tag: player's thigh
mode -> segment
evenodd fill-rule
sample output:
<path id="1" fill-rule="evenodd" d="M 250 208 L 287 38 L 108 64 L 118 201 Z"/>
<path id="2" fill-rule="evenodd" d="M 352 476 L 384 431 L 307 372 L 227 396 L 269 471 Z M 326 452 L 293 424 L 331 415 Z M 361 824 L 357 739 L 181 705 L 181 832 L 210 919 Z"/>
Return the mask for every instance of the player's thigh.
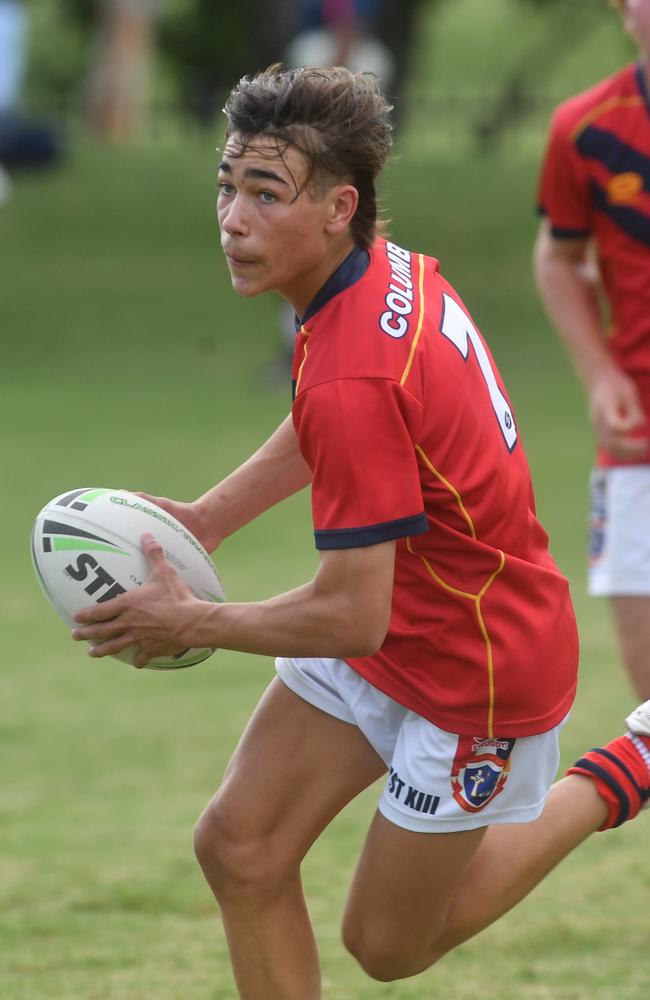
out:
<path id="1" fill-rule="evenodd" d="M 222 785 L 206 808 L 202 821 L 214 825 L 221 835 L 232 840 L 255 842 L 257 849 L 280 850 L 286 860 L 300 860 L 320 833 L 347 803 L 385 772 L 385 765 L 356 726 L 342 721 L 313 706 L 289 689 L 279 678 L 274 678 L 250 720 L 227 768 Z"/>
<path id="2" fill-rule="evenodd" d="M 377 811 L 372 822 L 351 886 L 344 919 L 344 937 L 351 950 L 375 954 L 393 955 L 397 951 L 406 957 L 426 954 L 444 928 L 448 909 L 465 871 L 485 834 L 486 827 L 447 833 L 422 833 L 398 827 Z"/>
<path id="3" fill-rule="evenodd" d="M 404 719 L 396 742 L 390 773 L 352 884 L 344 925 L 345 944 L 366 964 L 379 956 L 379 961 L 399 970 L 425 968 L 434 958 L 435 941 L 445 928 L 449 906 L 488 827 L 500 824 L 530 822 L 539 816 L 558 766 L 560 725 L 546 733 L 523 738 L 458 736 L 443 730 L 411 712 Z"/>

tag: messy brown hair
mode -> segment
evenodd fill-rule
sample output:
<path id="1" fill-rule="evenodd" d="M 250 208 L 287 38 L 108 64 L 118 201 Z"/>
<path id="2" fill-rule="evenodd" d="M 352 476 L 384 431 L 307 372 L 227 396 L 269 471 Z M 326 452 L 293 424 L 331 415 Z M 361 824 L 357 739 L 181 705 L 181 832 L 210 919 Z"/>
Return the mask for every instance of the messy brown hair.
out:
<path id="1" fill-rule="evenodd" d="M 391 108 L 381 92 L 377 79 L 369 73 L 354 73 L 344 67 L 284 69 L 280 64 L 275 64 L 252 77 L 243 77 L 232 91 L 223 110 L 227 118 L 227 138 L 236 133 L 241 141 L 241 153 L 253 145 L 255 136 L 271 136 L 277 141 L 276 151 L 281 157 L 288 146 L 293 146 L 307 158 L 308 176 L 296 195 L 306 186 L 317 192 L 347 179 L 358 189 L 359 203 L 350 226 L 356 243 L 366 248 L 371 245 L 380 226 L 375 182 L 387 160 L 392 142 L 390 114 Z"/>

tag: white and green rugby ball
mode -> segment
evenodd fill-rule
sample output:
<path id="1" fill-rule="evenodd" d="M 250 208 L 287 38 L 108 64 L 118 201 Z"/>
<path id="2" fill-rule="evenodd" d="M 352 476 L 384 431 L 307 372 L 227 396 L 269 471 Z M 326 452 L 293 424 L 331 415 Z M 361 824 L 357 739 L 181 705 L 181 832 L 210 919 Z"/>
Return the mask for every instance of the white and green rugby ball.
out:
<path id="1" fill-rule="evenodd" d="M 148 564 L 140 545 L 143 532 L 151 532 L 162 546 L 170 563 L 197 597 L 205 601 L 220 602 L 226 600 L 223 587 L 208 553 L 198 541 L 178 520 L 156 505 L 128 491 L 99 488 L 83 488 L 69 491 L 52 499 L 37 515 L 32 534 L 32 555 L 36 573 L 46 597 L 59 616 L 72 628 L 74 613 L 95 603 L 101 603 L 142 585 L 149 575 Z M 168 670 L 191 666 L 204 660 L 214 652 L 210 647 L 180 650 L 175 656 L 157 658 L 148 664 L 149 669 Z M 122 662 L 132 663 L 138 649 L 130 647 L 115 656 Z"/>

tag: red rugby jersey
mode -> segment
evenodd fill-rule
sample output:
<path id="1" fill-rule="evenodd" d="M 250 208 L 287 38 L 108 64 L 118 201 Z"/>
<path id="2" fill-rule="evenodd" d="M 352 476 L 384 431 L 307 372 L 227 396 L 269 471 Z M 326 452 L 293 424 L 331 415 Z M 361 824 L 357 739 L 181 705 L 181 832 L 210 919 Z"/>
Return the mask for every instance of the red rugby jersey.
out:
<path id="1" fill-rule="evenodd" d="M 611 308 L 610 346 L 614 359 L 637 383 L 646 414 L 650 417 L 650 103 L 644 73 L 639 65 L 632 65 L 560 105 L 554 114 L 540 180 L 538 200 L 540 211 L 549 218 L 552 233 L 557 239 L 592 235 L 597 247 L 602 278 Z M 600 457 L 602 464 L 625 464 L 604 453 Z M 639 432 L 650 435 L 650 424 Z M 650 462 L 650 451 L 641 461 Z"/>
<path id="2" fill-rule="evenodd" d="M 470 735 L 516 737 L 546 731 L 564 718 L 576 694 L 577 634 L 568 586 L 548 552 L 548 537 L 536 518 L 529 470 L 510 405 L 492 358 L 455 290 L 440 276 L 437 261 L 380 240 L 373 246 L 368 267 L 341 281 L 349 261 L 333 276 L 308 310 L 297 337 L 294 364 L 296 390 L 292 413 L 300 448 L 313 473 L 312 504 L 317 548 L 357 547 L 397 539 L 391 624 L 378 654 L 349 660 L 350 665 L 381 691 L 448 731 Z"/>

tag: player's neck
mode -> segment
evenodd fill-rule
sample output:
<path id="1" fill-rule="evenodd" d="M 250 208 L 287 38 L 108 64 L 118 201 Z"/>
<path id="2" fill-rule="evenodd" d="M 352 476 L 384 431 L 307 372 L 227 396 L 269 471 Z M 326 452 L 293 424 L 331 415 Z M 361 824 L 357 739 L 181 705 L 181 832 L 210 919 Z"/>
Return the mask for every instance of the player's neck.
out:
<path id="1" fill-rule="evenodd" d="M 310 274 L 308 279 L 301 281 L 300 286 L 284 296 L 293 308 L 297 316 L 301 318 L 316 295 L 331 276 L 349 255 L 355 247 L 354 240 L 350 236 L 331 246 L 330 251 L 323 259 L 315 270 Z"/>

